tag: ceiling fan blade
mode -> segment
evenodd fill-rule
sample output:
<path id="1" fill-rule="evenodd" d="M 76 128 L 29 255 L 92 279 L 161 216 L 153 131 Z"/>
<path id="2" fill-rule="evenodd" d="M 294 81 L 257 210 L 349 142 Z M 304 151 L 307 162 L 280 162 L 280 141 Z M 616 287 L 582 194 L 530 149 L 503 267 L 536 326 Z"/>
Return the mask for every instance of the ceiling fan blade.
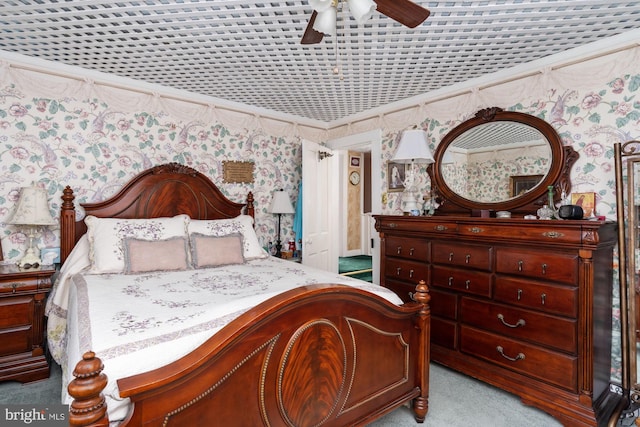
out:
<path id="1" fill-rule="evenodd" d="M 377 5 L 377 11 L 402 24 L 410 28 L 414 28 L 426 20 L 430 14 L 430 11 L 408 0 L 374 0 Z"/>
<path id="2" fill-rule="evenodd" d="M 321 42 L 323 38 L 324 34 L 313 29 L 313 27 L 317 14 L 318 13 L 314 10 L 310 18 L 307 26 L 301 40 L 301 44 L 316 44 Z"/>

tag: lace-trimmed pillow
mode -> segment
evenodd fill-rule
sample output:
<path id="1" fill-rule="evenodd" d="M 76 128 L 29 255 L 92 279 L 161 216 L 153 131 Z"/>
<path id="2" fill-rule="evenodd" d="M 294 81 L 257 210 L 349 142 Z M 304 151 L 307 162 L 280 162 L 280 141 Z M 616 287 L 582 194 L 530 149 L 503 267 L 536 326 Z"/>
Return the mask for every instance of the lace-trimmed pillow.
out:
<path id="1" fill-rule="evenodd" d="M 208 236 L 198 233 L 193 233 L 190 235 L 192 267 L 197 269 L 199 268 L 214 267 L 237 264 L 245 264 L 242 234 L 236 233 L 223 236 Z"/>
<path id="2" fill-rule="evenodd" d="M 218 220 L 195 220 L 191 219 L 188 224 L 188 231 L 189 235 L 196 233 L 206 236 L 225 236 L 238 233 L 242 234 L 244 259 L 249 260 L 270 257 L 267 253 L 261 246 L 259 242 L 253 226 L 253 217 L 246 215 L 241 215 L 234 218 Z"/>
<path id="3" fill-rule="evenodd" d="M 88 215 L 85 219 L 90 248 L 91 273 L 121 273 L 125 271 L 124 238 L 134 238 L 148 240 L 162 240 L 174 237 L 187 237 L 186 232 L 189 219 L 188 215 L 179 215 L 170 218 L 134 219 L 100 218 Z"/>
<path id="4" fill-rule="evenodd" d="M 174 237 L 169 239 L 157 240 L 147 240 L 132 238 L 124 238 L 125 273 L 132 274 L 156 271 L 170 271 L 185 270 L 189 268 L 189 262 L 187 254 L 187 239 L 184 237 Z"/>

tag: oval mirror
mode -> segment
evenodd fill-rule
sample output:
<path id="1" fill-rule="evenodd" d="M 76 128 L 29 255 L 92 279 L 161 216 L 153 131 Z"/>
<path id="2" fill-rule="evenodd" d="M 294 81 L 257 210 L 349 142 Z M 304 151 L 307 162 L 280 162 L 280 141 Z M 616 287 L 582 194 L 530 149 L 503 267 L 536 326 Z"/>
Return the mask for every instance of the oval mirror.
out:
<path id="1" fill-rule="evenodd" d="M 435 153 L 435 163 L 429 168 L 436 197 L 441 205 L 437 213 L 473 214 L 483 210 L 496 211 L 505 210 L 517 215 L 535 214 L 538 208 L 548 201 L 548 186 L 554 186 L 554 199 L 559 201 L 562 191 L 570 192 L 569 172 L 578 155 L 569 147 L 563 147 L 560 137 L 550 125 L 537 117 L 522 113 L 510 112 L 496 107 L 479 111 L 474 117 L 456 127 L 443 138 Z"/>

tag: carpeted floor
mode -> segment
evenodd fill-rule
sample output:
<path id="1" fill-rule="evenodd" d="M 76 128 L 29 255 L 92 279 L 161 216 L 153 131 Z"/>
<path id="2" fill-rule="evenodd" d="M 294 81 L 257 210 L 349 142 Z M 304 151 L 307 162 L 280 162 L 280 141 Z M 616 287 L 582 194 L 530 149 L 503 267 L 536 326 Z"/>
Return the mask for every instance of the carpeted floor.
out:
<path id="1" fill-rule="evenodd" d="M 369 425 L 369 427 L 415 427 L 419 426 L 432 427 L 561 427 L 560 423 L 542 411 L 523 405 L 517 397 L 436 364 L 431 363 L 429 410 L 425 423 L 417 425 L 408 407 L 401 407 Z M 11 382 L 0 383 L 0 404 L 40 403 L 60 403 L 61 383 L 61 372 L 59 366 L 53 364 L 50 379 L 23 385 L 19 383 Z"/>
<path id="2" fill-rule="evenodd" d="M 372 282 L 372 256 L 361 255 L 360 256 L 344 257 L 339 257 L 339 274 L 346 275 L 370 282 Z"/>

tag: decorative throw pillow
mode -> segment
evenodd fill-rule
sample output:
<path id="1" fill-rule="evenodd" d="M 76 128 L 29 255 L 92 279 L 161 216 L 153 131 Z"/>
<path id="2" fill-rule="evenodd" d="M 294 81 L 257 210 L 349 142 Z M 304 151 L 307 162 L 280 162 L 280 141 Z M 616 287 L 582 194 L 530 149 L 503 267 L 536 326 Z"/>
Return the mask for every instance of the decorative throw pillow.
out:
<path id="1" fill-rule="evenodd" d="M 148 240 L 161 240 L 173 237 L 187 237 L 186 232 L 189 217 L 185 215 L 179 215 L 170 218 L 136 219 L 101 218 L 88 216 L 84 219 L 88 229 L 87 234 L 89 238 L 90 248 L 91 273 L 123 273 L 125 268 L 124 246 L 123 239 L 128 238 L 134 238 Z"/>
<path id="2" fill-rule="evenodd" d="M 261 258 L 266 258 L 270 255 L 261 247 L 253 226 L 253 218 L 248 215 L 241 215 L 234 218 L 217 220 L 190 220 L 188 226 L 189 235 L 196 233 L 208 236 L 224 236 L 239 233 L 243 236 L 243 242 L 244 256 L 245 260 L 249 260 Z"/>
<path id="3" fill-rule="evenodd" d="M 156 271 L 166 271 L 187 270 L 189 263 L 187 253 L 187 239 L 183 237 L 176 237 L 162 240 L 147 240 L 132 238 L 124 238 L 125 272 L 126 274 Z"/>
<path id="4" fill-rule="evenodd" d="M 193 233 L 190 235 L 191 247 L 191 258 L 193 267 L 198 268 L 213 267 L 236 264 L 242 264 L 245 262 L 243 246 L 243 238 L 240 233 L 236 233 L 223 236 L 208 236 L 198 233 Z"/>

